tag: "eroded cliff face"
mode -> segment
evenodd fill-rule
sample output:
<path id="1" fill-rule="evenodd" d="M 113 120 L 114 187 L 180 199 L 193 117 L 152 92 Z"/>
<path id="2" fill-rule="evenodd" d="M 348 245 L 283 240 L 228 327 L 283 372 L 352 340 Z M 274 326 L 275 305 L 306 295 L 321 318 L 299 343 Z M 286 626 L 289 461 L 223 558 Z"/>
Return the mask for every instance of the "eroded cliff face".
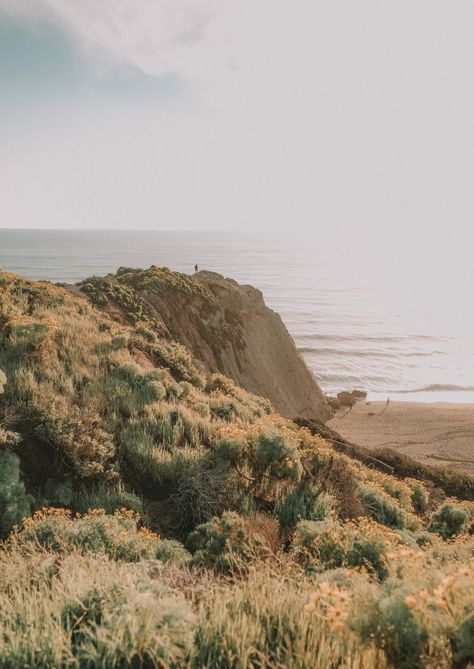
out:
<path id="1" fill-rule="evenodd" d="M 269 398 L 275 409 L 286 417 L 302 417 L 326 420 L 331 415 L 325 399 L 315 379 L 297 350 L 280 316 L 266 306 L 261 292 L 251 286 L 243 285 L 212 272 L 201 272 L 191 277 L 162 268 L 152 267 L 147 270 L 135 270 L 123 268 L 114 275 L 91 279 L 81 285 L 81 289 L 97 304 L 118 320 L 134 323 L 144 322 L 159 336 L 176 340 L 185 345 L 201 363 L 207 373 L 219 372 L 227 375 L 247 391 Z"/>

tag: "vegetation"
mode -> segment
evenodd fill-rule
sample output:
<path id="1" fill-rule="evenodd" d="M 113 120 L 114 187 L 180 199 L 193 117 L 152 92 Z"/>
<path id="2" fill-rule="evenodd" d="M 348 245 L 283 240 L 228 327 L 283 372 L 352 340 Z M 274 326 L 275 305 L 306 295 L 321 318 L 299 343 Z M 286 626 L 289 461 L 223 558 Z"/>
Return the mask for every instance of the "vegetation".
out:
<path id="1" fill-rule="evenodd" d="M 126 669 L 183 667 L 264 668 L 466 668 L 474 663 L 474 508 L 469 477 L 422 469 L 345 444 L 316 424 L 296 424 L 277 415 L 266 399 L 252 396 L 221 375 L 205 378 L 196 359 L 167 331 L 166 320 L 134 297 L 164 291 L 193 298 L 196 293 L 212 310 L 212 296 L 205 296 L 198 281 L 157 268 L 141 271 L 122 268 L 112 280 L 93 279 L 84 287 L 92 302 L 65 289 L 0 272 L 0 662 L 2 668 Z"/>

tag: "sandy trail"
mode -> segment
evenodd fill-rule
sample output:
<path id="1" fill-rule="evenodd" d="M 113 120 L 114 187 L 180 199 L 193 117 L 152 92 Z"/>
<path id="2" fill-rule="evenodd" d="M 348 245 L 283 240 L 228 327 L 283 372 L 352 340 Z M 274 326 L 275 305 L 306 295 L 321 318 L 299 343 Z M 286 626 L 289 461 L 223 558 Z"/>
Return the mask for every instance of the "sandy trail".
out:
<path id="1" fill-rule="evenodd" d="M 466 471 L 474 476 L 474 404 L 391 402 L 384 412 L 385 402 L 358 402 L 349 414 L 347 409 L 340 410 L 327 424 L 348 440 L 354 443 L 371 448 L 380 447 L 390 447 L 414 458 L 425 464 L 443 466 Z"/>

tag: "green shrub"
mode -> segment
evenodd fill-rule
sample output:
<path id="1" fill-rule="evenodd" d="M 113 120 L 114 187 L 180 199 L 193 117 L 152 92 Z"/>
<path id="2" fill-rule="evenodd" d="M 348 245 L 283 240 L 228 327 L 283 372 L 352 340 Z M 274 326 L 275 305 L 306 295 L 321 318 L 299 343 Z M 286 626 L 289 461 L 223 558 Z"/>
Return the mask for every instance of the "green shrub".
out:
<path id="1" fill-rule="evenodd" d="M 202 417 L 207 418 L 211 417 L 210 416 L 210 408 L 208 403 L 200 402 L 198 402 L 192 405 L 192 409 Z"/>
<path id="2" fill-rule="evenodd" d="M 181 397 L 183 393 L 183 389 L 181 385 L 178 383 L 173 383 L 169 384 L 166 390 L 168 398 L 168 399 L 173 400 L 177 399 Z"/>
<path id="3" fill-rule="evenodd" d="M 126 382 L 130 389 L 134 392 L 133 399 L 137 406 L 141 406 L 158 401 L 164 398 L 166 394 L 166 389 L 161 381 L 162 377 L 161 370 L 153 370 L 148 373 L 143 373 L 143 371 L 138 365 L 128 364 L 117 368 L 116 373 L 120 379 Z"/>
<path id="4" fill-rule="evenodd" d="M 443 505 L 436 512 L 432 514 L 428 528 L 428 532 L 434 532 L 440 534 L 444 539 L 448 539 L 467 530 L 467 526 L 469 519 L 469 515 L 467 510 L 460 506 L 449 503 Z"/>
<path id="5" fill-rule="evenodd" d="M 287 477 L 293 480 L 298 480 L 301 474 L 301 466 L 297 449 L 284 435 L 277 433 L 273 434 L 261 434 L 258 439 L 255 449 L 254 456 L 257 465 L 262 469 L 270 467 L 273 475 Z"/>
<path id="6" fill-rule="evenodd" d="M 173 377 L 178 381 L 192 381 L 196 376 L 196 370 L 191 353 L 182 344 L 173 341 L 167 342 L 148 343 L 147 347 L 147 351 L 152 357 L 157 366 L 168 368 Z"/>
<path id="7" fill-rule="evenodd" d="M 256 533 L 250 532 L 246 519 L 233 512 L 226 512 L 219 518 L 214 518 L 208 522 L 197 527 L 188 537 L 187 544 L 193 554 L 192 563 L 194 565 L 214 568 L 218 572 L 227 573 L 237 570 L 245 570 L 247 564 L 266 552 L 265 541 Z"/>
<path id="8" fill-rule="evenodd" d="M 213 374 L 210 381 L 207 385 L 208 392 L 219 391 L 226 392 L 233 388 L 234 384 L 232 380 L 225 376 L 221 374 Z"/>
<path id="9" fill-rule="evenodd" d="M 110 342 L 102 342 L 98 344 L 94 347 L 94 352 L 98 354 L 106 354 L 118 351 L 126 348 L 128 344 L 128 340 L 126 336 L 122 335 L 119 335 L 112 338 Z"/>
<path id="10" fill-rule="evenodd" d="M 321 521 L 301 521 L 297 524 L 294 536 L 292 549 L 294 556 L 311 571 L 315 570 L 319 572 L 326 570 L 344 567 L 363 567 L 369 575 L 374 575 L 381 582 L 389 576 L 387 565 L 386 548 L 382 536 L 376 533 L 371 525 L 367 523 L 360 525 L 356 523 L 342 524 L 334 519 Z"/>
<path id="11" fill-rule="evenodd" d="M 211 397 L 209 403 L 210 412 L 217 418 L 227 422 L 231 422 L 236 419 L 238 413 L 236 404 L 233 399 L 225 396 L 221 396 L 217 397 Z"/>
<path id="12" fill-rule="evenodd" d="M 404 597 L 397 593 L 381 601 L 376 612 L 376 622 L 373 632 L 373 637 L 378 646 L 384 649 L 386 655 L 391 665 L 400 669 L 421 669 L 426 666 L 423 660 L 423 655 L 427 638 L 426 633 L 404 601 Z"/>
<path id="13" fill-rule="evenodd" d="M 194 387 L 203 390 L 206 386 L 206 381 L 204 377 L 200 375 L 196 374 L 197 375 L 193 375 L 190 379 L 190 382 Z"/>
<path id="14" fill-rule="evenodd" d="M 181 448 L 187 446 L 198 447 L 209 444 L 212 429 L 209 421 L 199 416 L 194 412 L 181 405 L 170 405 L 163 403 L 152 410 L 146 418 L 144 417 L 131 424 L 127 430 L 127 434 L 134 432 L 145 435 L 151 439 L 152 443 L 171 449 L 175 447 Z"/>
<path id="15" fill-rule="evenodd" d="M 104 472 L 107 462 L 112 458 L 115 449 L 112 435 L 100 427 L 101 423 L 100 417 L 94 411 L 76 406 L 71 406 L 68 411 L 58 400 L 49 405 L 35 409 L 31 413 L 34 435 L 54 447 L 61 457 L 65 457 L 76 474 L 80 477 L 86 478 L 96 476 Z"/>
<path id="16" fill-rule="evenodd" d="M 270 435 L 261 434 L 259 438 L 255 451 L 255 458 L 260 463 L 267 466 L 271 464 L 280 462 L 289 456 L 292 450 L 286 442 L 283 436 L 278 434 Z"/>
<path id="17" fill-rule="evenodd" d="M 179 448 L 172 449 L 157 445 L 153 436 L 143 429 L 133 427 L 124 431 L 121 436 L 121 445 L 122 467 L 126 469 L 128 480 L 132 481 L 135 488 L 143 494 L 153 498 L 158 494 L 162 497 L 164 493 L 170 495 L 177 492 L 179 482 L 196 466 L 196 462 L 207 456 L 206 452 L 201 448 L 183 446 Z"/>
<path id="18" fill-rule="evenodd" d="M 333 521 L 326 520 L 320 521 L 302 520 L 296 524 L 292 548 L 294 554 L 303 564 L 311 569 L 315 568 L 319 571 L 326 569 L 333 569 L 341 567 L 345 564 L 346 556 L 346 547 L 341 527 Z"/>
<path id="19" fill-rule="evenodd" d="M 412 500 L 413 507 L 418 514 L 424 514 L 428 506 L 429 500 L 429 496 L 424 486 L 420 484 L 419 485 L 415 485 L 412 491 L 411 502 Z"/>
<path id="20" fill-rule="evenodd" d="M 471 666 L 474 662 L 474 616 L 471 614 L 462 622 L 452 634 L 451 639 L 451 644 L 453 651 L 453 666 L 457 669 L 463 669 Z"/>
<path id="21" fill-rule="evenodd" d="M 165 386 L 161 382 L 154 380 L 149 380 L 144 389 L 146 397 L 146 402 L 156 402 L 161 400 L 165 398 L 166 394 L 166 390 Z"/>
<path id="22" fill-rule="evenodd" d="M 165 369 L 157 368 L 151 370 L 146 373 L 146 377 L 151 380 L 159 381 L 163 382 L 165 379 L 167 375 L 167 373 Z"/>
<path id="23" fill-rule="evenodd" d="M 418 546 L 423 547 L 423 546 L 427 546 L 433 543 L 434 536 L 431 532 L 423 531 L 418 534 L 415 539 Z"/>
<path id="24" fill-rule="evenodd" d="M 69 505 L 73 511 L 83 514 L 95 509 L 103 509 L 107 514 L 111 514 L 121 509 L 131 510 L 139 514 L 143 514 L 143 503 L 141 499 L 134 494 L 123 490 L 118 490 L 105 483 L 99 483 L 88 487 L 83 486 L 78 490 L 73 492 Z"/>
<path id="25" fill-rule="evenodd" d="M 155 558 L 163 562 L 169 562 L 179 566 L 186 566 L 191 560 L 191 554 L 186 549 L 183 544 L 178 541 L 169 539 L 160 539 L 157 545 L 155 553 Z"/>
<path id="26" fill-rule="evenodd" d="M 149 342 L 154 343 L 158 340 L 157 335 L 150 329 L 145 326 L 145 325 L 138 324 L 135 328 L 135 332 L 139 335 L 141 336 Z"/>
<path id="27" fill-rule="evenodd" d="M 127 336 L 123 335 L 118 335 L 114 337 L 113 337 L 111 341 L 112 350 L 115 351 L 121 350 L 126 348 L 128 343 L 128 339 Z"/>
<path id="28" fill-rule="evenodd" d="M 374 574 L 381 581 L 385 580 L 389 574 L 386 562 L 385 548 L 382 542 L 373 538 L 363 539 L 353 541 L 348 551 L 346 558 L 346 562 L 349 567 L 365 567 L 369 574 Z"/>
<path id="29" fill-rule="evenodd" d="M 30 502 L 23 483 L 20 479 L 20 462 L 18 457 L 14 454 L 10 452 L 0 452 L 0 539 L 6 537 L 9 533 L 14 525 L 30 513 Z"/>
<path id="30" fill-rule="evenodd" d="M 28 353 L 39 349 L 48 337 L 51 331 L 50 326 L 44 323 L 37 322 L 35 323 L 17 324 L 12 326 L 12 330 L 11 337 L 18 349 L 26 353 Z"/>
<path id="31" fill-rule="evenodd" d="M 52 479 L 48 479 L 45 483 L 43 494 L 44 496 L 44 505 L 55 507 L 65 507 L 70 506 L 74 496 L 74 491 L 70 482 L 66 481 L 56 481 Z"/>
<path id="32" fill-rule="evenodd" d="M 305 481 L 300 483 L 295 487 L 290 489 L 286 494 L 279 499 L 275 509 L 279 519 L 280 528 L 284 530 L 293 529 L 300 520 L 311 520 L 318 521 L 323 520 L 329 516 L 334 506 L 335 499 L 328 494 L 322 492 L 321 489 Z"/>
<path id="33" fill-rule="evenodd" d="M 367 486 L 361 486 L 360 491 L 361 499 L 368 514 L 380 523 L 389 527 L 401 529 L 405 528 L 405 515 L 402 509 L 392 503 L 377 491 Z"/>
<path id="34" fill-rule="evenodd" d="M 238 460 L 244 449 L 245 445 L 242 441 L 236 438 L 226 437 L 218 440 L 214 448 L 215 457 L 219 461 L 227 462 L 234 465 Z"/>

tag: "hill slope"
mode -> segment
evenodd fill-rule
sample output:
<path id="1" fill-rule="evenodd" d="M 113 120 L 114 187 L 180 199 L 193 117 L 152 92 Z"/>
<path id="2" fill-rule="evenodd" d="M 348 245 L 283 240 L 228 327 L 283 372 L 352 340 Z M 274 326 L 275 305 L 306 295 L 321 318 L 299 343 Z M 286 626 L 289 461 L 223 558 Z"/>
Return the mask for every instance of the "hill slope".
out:
<path id="1" fill-rule="evenodd" d="M 417 669 L 426 666 L 467 668 L 474 660 L 474 503 L 454 497 L 457 493 L 472 500 L 472 479 L 458 474 L 436 477 L 432 468 L 415 467 L 408 459 L 392 461 L 393 471 L 410 475 L 405 478 L 378 471 L 371 453 L 345 442 L 318 422 L 300 420 L 298 425 L 276 413 L 268 400 L 249 393 L 219 373 L 207 380 L 194 356 L 170 333 L 167 320 L 127 285 L 93 282 L 85 290 L 101 309 L 65 289 L 0 272 L 0 540 L 0 666 L 11 668 L 69 669 L 231 668 L 326 669 L 366 667 Z M 200 292 L 202 310 L 217 308 L 206 287 L 194 280 L 187 289 Z M 181 275 L 166 273 L 166 282 L 180 282 L 179 293 L 186 289 Z"/>
<path id="2" fill-rule="evenodd" d="M 211 272 L 201 272 L 191 277 L 162 268 L 152 267 L 147 270 L 120 269 L 115 275 L 87 280 L 80 287 L 93 301 L 117 319 L 131 323 L 141 321 L 160 328 L 163 335 L 184 344 L 209 374 L 220 372 L 231 378 L 240 386 L 250 392 L 267 397 L 281 414 L 290 418 L 298 417 L 315 418 L 324 421 L 330 416 L 324 397 L 316 381 L 299 354 L 279 315 L 266 307 L 261 292 L 250 286 L 246 286 Z"/>

